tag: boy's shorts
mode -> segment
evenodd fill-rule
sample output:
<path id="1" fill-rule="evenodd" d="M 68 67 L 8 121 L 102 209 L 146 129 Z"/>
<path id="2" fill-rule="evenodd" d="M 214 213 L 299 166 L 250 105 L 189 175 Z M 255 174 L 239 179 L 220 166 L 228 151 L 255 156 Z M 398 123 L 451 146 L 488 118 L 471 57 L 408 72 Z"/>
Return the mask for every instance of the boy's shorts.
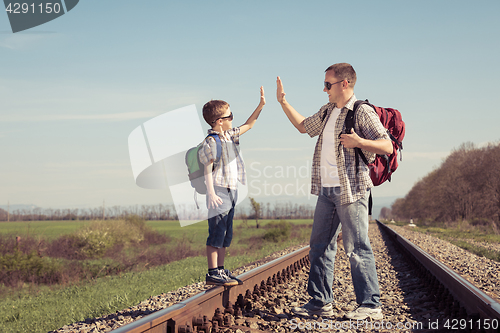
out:
<path id="1" fill-rule="evenodd" d="M 223 203 L 216 208 L 210 208 L 208 217 L 209 235 L 206 244 L 207 246 L 211 246 L 216 248 L 229 247 L 231 243 L 233 234 L 233 225 L 234 209 L 237 199 L 237 189 L 231 189 L 215 186 L 214 188 L 216 195 L 222 199 Z"/>

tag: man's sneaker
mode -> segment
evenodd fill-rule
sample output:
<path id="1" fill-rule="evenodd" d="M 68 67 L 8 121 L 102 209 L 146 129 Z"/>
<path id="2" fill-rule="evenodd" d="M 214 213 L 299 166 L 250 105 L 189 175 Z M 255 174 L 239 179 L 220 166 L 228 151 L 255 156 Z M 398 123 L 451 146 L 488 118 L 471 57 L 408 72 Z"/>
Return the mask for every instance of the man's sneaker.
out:
<path id="1" fill-rule="evenodd" d="M 230 270 L 225 269 L 223 270 L 225 275 L 229 277 L 229 278 L 237 281 L 239 285 L 241 285 L 244 283 L 229 271 Z"/>
<path id="2" fill-rule="evenodd" d="M 209 285 L 229 286 L 233 286 L 238 285 L 238 281 L 230 278 L 231 277 L 227 276 L 223 270 L 218 270 L 217 274 L 212 275 L 208 274 L 206 274 L 206 284 Z"/>
<path id="3" fill-rule="evenodd" d="M 355 320 L 364 320 L 368 318 L 372 319 L 373 320 L 379 320 L 383 319 L 383 316 L 382 311 L 380 307 L 374 308 L 372 308 L 364 306 L 359 306 L 358 308 L 353 311 L 349 312 L 345 314 L 345 318 Z"/>
<path id="4" fill-rule="evenodd" d="M 307 303 L 301 307 L 294 307 L 292 310 L 295 314 L 303 316 L 309 316 L 316 315 L 321 317 L 324 316 L 332 316 L 334 315 L 332 303 L 327 304 L 322 306 L 317 306 L 311 304 L 311 303 Z"/>

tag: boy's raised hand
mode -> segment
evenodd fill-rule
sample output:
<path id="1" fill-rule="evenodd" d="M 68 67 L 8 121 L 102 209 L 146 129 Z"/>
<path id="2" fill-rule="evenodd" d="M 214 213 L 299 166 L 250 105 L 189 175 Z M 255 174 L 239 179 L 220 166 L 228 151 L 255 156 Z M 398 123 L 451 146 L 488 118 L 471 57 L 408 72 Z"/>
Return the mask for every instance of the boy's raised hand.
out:
<path id="1" fill-rule="evenodd" d="M 255 110 L 245 123 L 239 127 L 240 131 L 240 135 L 243 134 L 252 128 L 260 114 L 266 102 L 265 99 L 263 86 L 261 86 L 260 89 L 260 100 L 259 104 Z"/>
<path id="2" fill-rule="evenodd" d="M 276 95 L 277 93 L 277 99 L 280 104 L 286 102 L 285 96 L 286 94 L 284 91 L 283 85 L 281 80 L 279 76 L 277 78 L 277 90 Z"/>

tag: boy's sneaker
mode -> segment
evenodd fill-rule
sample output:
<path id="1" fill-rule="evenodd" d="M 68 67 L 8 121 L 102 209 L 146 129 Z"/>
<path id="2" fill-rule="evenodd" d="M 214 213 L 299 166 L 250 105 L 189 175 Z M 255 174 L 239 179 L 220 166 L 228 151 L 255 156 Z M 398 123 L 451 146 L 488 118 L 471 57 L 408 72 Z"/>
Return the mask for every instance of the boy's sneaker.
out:
<path id="1" fill-rule="evenodd" d="M 295 314 L 303 316 L 309 316 L 316 315 L 321 317 L 324 316 L 332 316 L 334 315 L 332 302 L 328 304 L 321 306 L 317 306 L 311 304 L 311 303 L 307 303 L 301 307 L 294 307 L 292 310 Z"/>
<path id="2" fill-rule="evenodd" d="M 218 270 L 217 274 L 212 275 L 208 274 L 206 274 L 206 284 L 209 285 L 230 286 L 238 285 L 238 281 L 230 278 L 231 277 L 227 276 L 223 270 Z"/>
<path id="3" fill-rule="evenodd" d="M 225 269 L 223 270 L 225 275 L 229 277 L 229 278 L 237 281 L 239 285 L 241 285 L 244 283 L 229 271 L 230 270 Z"/>
<path id="4" fill-rule="evenodd" d="M 359 306 L 358 308 L 353 311 L 349 312 L 345 314 L 345 318 L 355 320 L 364 320 L 368 318 L 372 319 L 373 320 L 379 320 L 383 319 L 383 315 L 380 307 L 374 308 L 372 308 L 364 306 Z"/>

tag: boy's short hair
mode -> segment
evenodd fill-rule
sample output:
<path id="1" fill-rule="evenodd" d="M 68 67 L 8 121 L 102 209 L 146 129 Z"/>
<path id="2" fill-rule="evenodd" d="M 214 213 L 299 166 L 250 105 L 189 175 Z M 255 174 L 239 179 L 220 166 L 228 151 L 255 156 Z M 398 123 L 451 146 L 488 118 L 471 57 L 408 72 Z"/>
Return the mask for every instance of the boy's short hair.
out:
<path id="1" fill-rule="evenodd" d="M 203 116 L 206 122 L 211 126 L 213 126 L 213 123 L 218 119 L 222 117 L 230 105 L 226 102 L 221 100 L 212 100 L 208 102 L 203 106 Z"/>
<path id="2" fill-rule="evenodd" d="M 354 87 L 357 77 L 356 78 L 356 73 L 354 69 L 350 64 L 346 63 L 338 63 L 328 67 L 325 71 L 326 72 L 330 71 L 330 70 L 334 72 L 336 77 L 341 80 L 347 80 L 349 83 L 350 87 Z"/>

